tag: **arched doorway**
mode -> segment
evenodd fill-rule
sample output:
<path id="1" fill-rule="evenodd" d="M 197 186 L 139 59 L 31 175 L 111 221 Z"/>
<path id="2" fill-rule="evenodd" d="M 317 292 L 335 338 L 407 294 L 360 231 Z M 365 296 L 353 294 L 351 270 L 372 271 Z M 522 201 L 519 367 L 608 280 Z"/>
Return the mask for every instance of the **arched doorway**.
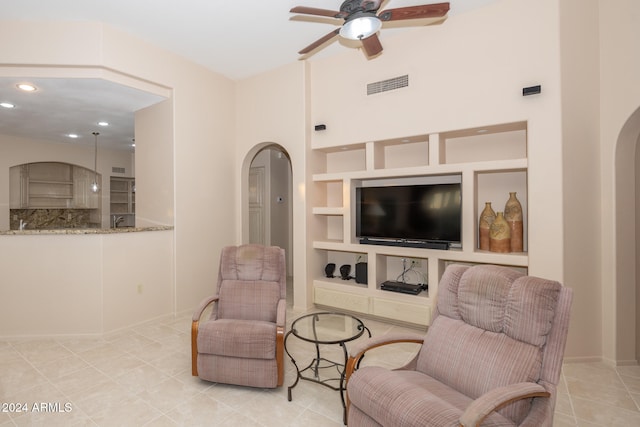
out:
<path id="1" fill-rule="evenodd" d="M 278 144 L 264 144 L 251 151 L 245 160 L 248 165 L 243 172 L 244 197 L 243 202 L 243 243 L 257 243 L 281 247 L 285 249 L 288 281 L 287 300 L 290 306 L 293 300 L 293 289 L 292 284 L 293 268 L 292 231 L 293 227 L 292 212 L 292 168 L 290 158 L 286 150 Z"/>
<path id="2" fill-rule="evenodd" d="M 615 267 L 615 303 L 616 357 L 618 361 L 631 359 L 640 360 L 640 292 L 640 278 L 638 274 L 640 262 L 640 210 L 637 205 L 640 200 L 640 107 L 628 119 L 619 134 L 616 149 L 615 172 L 616 176 L 615 187 L 616 244 Z"/>

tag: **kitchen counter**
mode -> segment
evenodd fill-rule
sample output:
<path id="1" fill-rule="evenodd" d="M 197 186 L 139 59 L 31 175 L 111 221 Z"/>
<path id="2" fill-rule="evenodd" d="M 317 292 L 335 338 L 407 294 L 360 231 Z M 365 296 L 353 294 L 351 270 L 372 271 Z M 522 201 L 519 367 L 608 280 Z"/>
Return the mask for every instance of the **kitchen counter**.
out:
<path id="1" fill-rule="evenodd" d="M 174 226 L 153 226 L 109 229 L 92 228 L 24 230 L 0 231 L 0 266 L 2 273 L 2 290 L 0 300 L 0 337 L 65 336 L 76 338 L 82 336 L 96 336 L 117 331 L 174 313 L 176 289 L 175 285 Z"/>
<path id="2" fill-rule="evenodd" d="M 93 235 L 98 234 L 113 234 L 139 232 L 152 231 L 160 231 L 173 230 L 174 226 L 154 226 L 150 227 L 131 227 L 109 228 L 81 228 L 59 229 L 36 229 L 14 230 L 8 230 L 0 231 L 0 235 L 80 235 L 89 234 Z"/>

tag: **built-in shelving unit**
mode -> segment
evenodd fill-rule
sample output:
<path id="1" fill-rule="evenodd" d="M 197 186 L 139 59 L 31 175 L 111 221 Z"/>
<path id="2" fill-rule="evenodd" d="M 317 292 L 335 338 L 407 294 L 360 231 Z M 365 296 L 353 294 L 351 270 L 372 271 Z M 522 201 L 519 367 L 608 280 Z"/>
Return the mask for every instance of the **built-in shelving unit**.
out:
<path id="1" fill-rule="evenodd" d="M 89 190 L 91 185 L 97 176 L 94 171 L 78 166 L 60 162 L 35 162 L 10 168 L 10 208 L 15 209 L 99 209 L 99 196 Z"/>
<path id="2" fill-rule="evenodd" d="M 312 192 L 315 202 L 313 207 L 314 225 L 311 230 L 316 263 L 309 264 L 314 290 L 314 304 L 331 307 L 408 323 L 428 325 L 437 292 L 437 285 L 447 265 L 451 263 L 485 263 L 505 265 L 526 271 L 528 267 L 527 240 L 527 122 L 518 122 L 477 128 L 313 149 L 318 168 L 312 178 Z M 406 180 L 445 175 L 457 175 L 462 185 L 462 247 L 445 250 L 359 244 L 355 234 L 355 188 L 373 180 L 389 182 L 389 186 Z M 516 191 L 524 212 L 524 240 L 525 252 L 505 254 L 479 250 L 477 228 L 479 215 L 486 202 L 491 202 L 495 211 L 502 211 L 510 193 Z M 386 280 L 397 280 L 407 260 L 415 262 L 416 277 L 405 281 L 417 284 L 421 275 L 428 283 L 428 291 L 414 296 L 381 290 L 379 285 Z M 351 265 L 353 270 L 356 262 L 367 262 L 367 284 L 358 284 L 353 280 L 324 277 L 324 266 L 328 263 Z"/>
<path id="3" fill-rule="evenodd" d="M 134 178 L 111 177 L 110 182 L 110 210 L 111 214 L 135 214 L 135 182 Z"/>

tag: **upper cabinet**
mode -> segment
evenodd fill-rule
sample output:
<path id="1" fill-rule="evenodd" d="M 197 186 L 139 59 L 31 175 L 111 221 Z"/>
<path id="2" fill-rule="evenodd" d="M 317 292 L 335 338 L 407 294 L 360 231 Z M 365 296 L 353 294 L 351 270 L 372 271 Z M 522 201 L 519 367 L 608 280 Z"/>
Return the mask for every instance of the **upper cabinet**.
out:
<path id="1" fill-rule="evenodd" d="M 99 209 L 99 193 L 91 192 L 90 187 L 96 177 L 95 172 L 79 166 L 58 162 L 39 162 L 10 167 L 10 208 L 15 209 Z M 98 173 L 97 178 L 100 184 L 100 177 Z"/>

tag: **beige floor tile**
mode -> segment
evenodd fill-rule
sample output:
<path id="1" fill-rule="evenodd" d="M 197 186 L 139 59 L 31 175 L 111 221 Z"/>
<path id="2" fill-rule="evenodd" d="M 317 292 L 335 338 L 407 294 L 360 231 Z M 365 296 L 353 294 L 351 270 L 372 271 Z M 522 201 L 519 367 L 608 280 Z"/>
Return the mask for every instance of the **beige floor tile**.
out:
<path id="1" fill-rule="evenodd" d="M 50 380 L 54 381 L 59 378 L 88 367 L 88 363 L 75 354 L 70 354 L 70 355 L 61 359 L 57 359 L 50 361 L 46 361 L 33 364 L 42 374 Z"/>
<path id="2" fill-rule="evenodd" d="M 190 334 L 191 315 L 184 315 L 177 318 L 166 318 L 130 329 L 94 337 L 0 341 L 0 398 L 5 401 L 10 398 L 33 402 L 70 403 L 72 411 L 64 413 L 45 412 L 11 415 L 0 413 L 0 426 L 109 426 L 113 425 L 158 426 L 208 426 L 309 427 L 342 426 L 343 409 L 339 392 L 308 381 L 300 381 L 292 391 L 292 402 L 287 400 L 287 389 L 296 379 L 296 370 L 289 357 L 285 354 L 285 382 L 282 388 L 267 390 L 211 383 L 191 376 Z M 613 368 L 603 363 L 567 363 L 563 367 L 558 393 L 554 427 L 579 426 L 583 427 L 640 425 L 640 367 L 632 366 Z M 374 350 L 363 359 L 363 365 L 401 366 L 415 355 L 416 349 L 414 344 L 401 344 Z M 301 368 L 306 367 L 316 356 L 314 345 L 291 336 L 287 343 L 287 348 Z M 363 322 L 377 336 L 404 331 L 424 335 L 424 329 L 404 327 L 364 318 Z M 345 358 L 342 348 L 336 345 L 322 345 L 321 357 L 340 362 Z M 289 310 L 287 314 L 289 326 L 297 317 L 309 313 Z M 364 340 L 365 336 L 347 344 L 347 349 Z"/>
<path id="3" fill-rule="evenodd" d="M 61 345 L 56 342 L 47 341 L 42 347 L 39 347 L 33 343 L 25 344 L 16 348 L 24 358 L 35 365 L 62 359 L 71 356 L 73 353 Z"/>
<path id="4" fill-rule="evenodd" d="M 233 415 L 235 417 L 238 413 L 228 406 L 202 393 L 196 395 L 191 399 L 180 404 L 173 409 L 165 413 L 166 416 L 177 424 L 183 426 L 194 426 L 221 425 Z M 244 418 L 245 424 L 240 423 L 236 424 L 237 426 L 244 425 L 252 425 Z"/>
<path id="5" fill-rule="evenodd" d="M 122 386 L 113 381 L 108 382 L 97 385 L 86 390 L 80 395 L 75 397 L 72 402 L 74 406 L 86 413 L 91 417 L 106 416 L 111 412 L 126 404 L 135 398 L 135 395 Z"/>
<path id="6" fill-rule="evenodd" d="M 130 392 L 136 394 L 153 388 L 169 378 L 169 376 L 157 368 L 147 364 L 143 364 L 122 374 L 115 378 L 116 382 L 126 388 Z"/>
<path id="7" fill-rule="evenodd" d="M 116 378 L 131 370 L 145 365 L 145 362 L 137 357 L 129 354 L 122 354 L 118 353 L 115 357 L 107 359 L 99 359 L 94 361 L 91 365 L 111 378 Z"/>
<path id="8" fill-rule="evenodd" d="M 573 378 L 589 382 L 603 386 L 608 386 L 626 389 L 615 369 L 603 363 L 568 363 L 563 365 L 563 374 L 567 380 Z"/>
<path id="9" fill-rule="evenodd" d="M 96 424 L 107 427 L 111 426 L 115 427 L 130 426 L 142 426 L 157 418 L 163 414 L 141 399 L 127 401 L 126 404 L 115 406 L 112 410 L 105 414 L 92 417 Z"/>
<path id="10" fill-rule="evenodd" d="M 17 359 L 11 359 L 7 361 L 0 361 L 0 397 L 3 402 L 9 402 L 11 398 L 21 391 L 30 388 L 39 384 L 47 383 L 48 381 L 44 375 L 33 367 L 29 362 L 22 358 Z"/>
<path id="11" fill-rule="evenodd" d="M 95 387 L 111 382 L 111 380 L 103 373 L 92 367 L 88 367 L 63 376 L 55 381 L 55 385 L 59 389 L 72 401 L 76 400 L 85 394 L 89 390 Z"/>
<path id="12" fill-rule="evenodd" d="M 127 352 L 115 347 L 110 343 L 108 342 L 77 353 L 78 355 L 90 364 L 98 363 L 111 360 L 127 354 Z"/>
<path id="13" fill-rule="evenodd" d="M 165 413 L 173 409 L 177 406 L 191 399 L 200 392 L 197 388 L 173 378 L 169 378 L 154 386 L 137 394 L 137 397 L 143 400 L 161 412 Z"/>
<path id="14" fill-rule="evenodd" d="M 570 395 L 576 398 L 581 398 L 596 401 L 600 403 L 609 405 L 634 411 L 637 410 L 636 404 L 627 391 L 621 388 L 604 386 L 585 381 L 568 378 L 567 382 Z"/>
<path id="15" fill-rule="evenodd" d="M 575 414 L 579 424 L 583 420 L 587 422 L 610 426 L 636 426 L 640 425 L 640 412 L 621 408 L 616 406 L 605 404 L 598 401 L 590 400 L 578 397 L 572 397 Z"/>

